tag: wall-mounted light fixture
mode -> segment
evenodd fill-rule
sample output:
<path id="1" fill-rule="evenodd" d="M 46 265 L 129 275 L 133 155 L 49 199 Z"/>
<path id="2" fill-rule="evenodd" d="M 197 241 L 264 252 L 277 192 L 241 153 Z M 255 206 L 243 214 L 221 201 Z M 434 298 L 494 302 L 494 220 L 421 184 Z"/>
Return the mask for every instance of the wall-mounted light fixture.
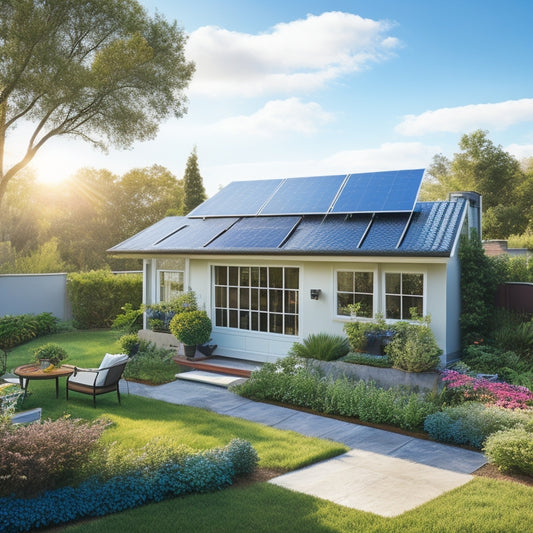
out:
<path id="1" fill-rule="evenodd" d="M 311 289 L 310 292 L 310 296 L 312 300 L 318 300 L 321 293 L 321 290 L 319 289 Z"/>

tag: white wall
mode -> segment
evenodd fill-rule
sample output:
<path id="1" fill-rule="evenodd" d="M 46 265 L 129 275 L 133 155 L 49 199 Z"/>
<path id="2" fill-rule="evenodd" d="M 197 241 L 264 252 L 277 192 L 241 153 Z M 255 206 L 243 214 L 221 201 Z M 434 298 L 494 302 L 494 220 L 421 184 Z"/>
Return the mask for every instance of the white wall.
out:
<path id="1" fill-rule="evenodd" d="M 335 271 L 345 269 L 357 270 L 361 269 L 375 271 L 377 291 L 375 295 L 375 311 L 384 311 L 383 276 L 386 271 L 425 273 L 425 284 L 426 303 L 425 314 L 430 314 L 432 318 L 432 327 L 439 345 L 445 354 L 451 350 L 455 350 L 458 337 L 458 313 L 455 297 L 453 301 L 453 310 L 447 312 L 446 305 L 447 298 L 458 294 L 456 275 L 447 273 L 447 264 L 442 260 L 435 260 L 426 264 L 380 258 L 380 262 L 365 260 L 329 258 L 281 258 L 275 261 L 265 258 L 227 256 L 218 258 L 191 258 L 189 265 L 189 287 L 196 292 L 200 306 L 204 308 L 213 320 L 212 309 L 211 271 L 213 265 L 244 266 L 296 266 L 300 268 L 300 320 L 299 337 L 214 327 L 212 337 L 213 343 L 218 344 L 217 354 L 254 360 L 273 360 L 285 355 L 293 342 L 300 341 L 311 333 L 326 332 L 342 334 L 344 324 L 350 318 L 337 318 L 335 304 Z M 321 289 L 320 300 L 311 300 L 310 289 Z"/>

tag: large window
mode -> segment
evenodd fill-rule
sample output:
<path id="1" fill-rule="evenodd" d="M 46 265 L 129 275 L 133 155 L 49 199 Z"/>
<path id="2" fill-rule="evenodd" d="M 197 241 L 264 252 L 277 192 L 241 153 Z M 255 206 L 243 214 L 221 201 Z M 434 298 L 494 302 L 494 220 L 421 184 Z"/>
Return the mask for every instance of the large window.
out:
<path id="1" fill-rule="evenodd" d="M 215 319 L 216 326 L 289 335 L 298 335 L 299 291 L 299 269 L 287 267 L 254 267 L 232 266 L 214 266 L 214 285 Z"/>
<path id="2" fill-rule="evenodd" d="M 405 319 L 409 320 L 411 317 L 410 308 L 415 308 L 418 315 L 423 317 L 424 311 L 424 275 L 416 273 L 385 273 L 386 318 L 395 319 Z"/>
<path id="3" fill-rule="evenodd" d="M 356 305 L 357 311 L 356 316 L 370 318 L 373 316 L 374 300 L 374 276 L 373 272 L 348 271 L 337 271 L 337 315 L 346 316 L 351 316 L 349 305 Z"/>

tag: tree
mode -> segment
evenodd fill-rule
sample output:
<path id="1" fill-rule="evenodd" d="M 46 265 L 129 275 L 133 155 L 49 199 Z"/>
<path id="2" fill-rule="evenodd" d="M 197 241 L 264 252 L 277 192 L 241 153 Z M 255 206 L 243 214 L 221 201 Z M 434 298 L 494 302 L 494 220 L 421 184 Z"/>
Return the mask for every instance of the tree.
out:
<path id="1" fill-rule="evenodd" d="M 116 182 L 117 188 L 117 195 L 111 199 L 116 226 L 120 233 L 117 237 L 115 244 L 135 234 L 158 221 L 169 212 L 182 212 L 183 206 L 183 186 L 182 181 L 177 179 L 168 169 L 158 164 L 151 167 L 134 169 L 126 173 Z"/>
<path id="2" fill-rule="evenodd" d="M 516 206 L 524 204 L 524 196 L 533 190 L 525 185 L 526 176 L 520 167 L 520 163 L 500 146 L 495 146 L 488 137 L 486 131 L 478 130 L 462 137 L 459 144 L 461 150 L 450 160 L 441 154 L 436 155 L 428 170 L 428 177 L 422 187 L 421 198 L 428 200 L 445 198 L 452 191 L 475 191 L 481 194 L 484 214 L 483 231 L 484 238 L 503 238 L 509 236 L 507 232 L 520 233 L 526 229 L 529 216 L 522 210 L 521 215 L 517 216 Z"/>
<path id="3" fill-rule="evenodd" d="M 4 196 L 8 182 L 31 161 L 37 152 L 49 139 L 59 136 L 68 136 L 84 140 L 103 150 L 111 146 L 129 148 L 134 141 L 154 138 L 161 120 L 173 114 L 179 118 L 186 112 L 184 91 L 192 76 L 195 66 L 186 60 L 184 54 L 185 36 L 181 28 L 158 15 L 150 18 L 137 0 L 0 0 L 0 204 Z M 31 121 L 34 128 L 24 152 L 8 169 L 5 165 L 5 141 L 12 130 L 20 121 Z"/>
<path id="4" fill-rule="evenodd" d="M 186 214 L 190 212 L 201 203 L 206 200 L 207 196 L 205 190 L 198 166 L 197 150 L 195 146 L 192 152 L 188 159 L 183 180 L 184 194 L 184 204 L 183 213 Z"/>

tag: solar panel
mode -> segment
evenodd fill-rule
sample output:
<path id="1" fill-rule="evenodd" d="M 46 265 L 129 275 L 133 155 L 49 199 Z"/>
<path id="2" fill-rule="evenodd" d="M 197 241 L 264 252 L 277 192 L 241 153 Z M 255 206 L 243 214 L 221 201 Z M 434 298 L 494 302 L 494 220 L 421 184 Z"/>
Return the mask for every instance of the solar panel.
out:
<path id="1" fill-rule="evenodd" d="M 411 170 L 391 171 L 343 175 L 233 182 L 191 212 L 188 218 L 266 216 L 343 214 L 393 212 L 409 212 L 413 210 L 424 173 L 423 169 Z"/>
<path id="2" fill-rule="evenodd" d="M 260 248 L 277 248 L 284 240 L 300 219 L 298 216 L 281 216 L 277 217 L 262 217 L 244 218 L 240 220 L 208 245 L 207 249 L 230 249 L 235 248 L 239 249 Z"/>
<path id="3" fill-rule="evenodd" d="M 423 168 L 414 170 L 391 171 L 357 174 L 350 175 L 330 213 L 394 212 L 412 211 L 416 201 L 424 172 Z"/>
<path id="4" fill-rule="evenodd" d="M 271 179 L 267 180 L 263 180 L 235 182 L 231 183 L 193 210 L 187 217 L 194 218 L 232 216 L 253 216 L 257 214 L 261 208 L 273 194 L 282 182 L 282 179 Z"/>
<path id="5" fill-rule="evenodd" d="M 273 196 L 260 211 L 259 215 L 293 215 L 316 214 L 323 214 L 327 213 L 339 190 L 346 177 L 345 175 L 337 175 L 333 176 L 310 177 L 300 178 L 293 178 L 285 180 L 276 191 Z"/>

